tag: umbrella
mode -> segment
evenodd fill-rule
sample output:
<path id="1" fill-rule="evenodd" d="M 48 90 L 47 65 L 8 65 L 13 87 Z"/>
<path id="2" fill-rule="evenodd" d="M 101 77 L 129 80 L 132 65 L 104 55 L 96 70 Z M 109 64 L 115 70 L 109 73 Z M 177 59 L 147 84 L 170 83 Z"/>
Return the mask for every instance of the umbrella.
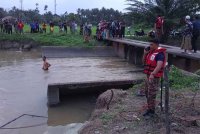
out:
<path id="1" fill-rule="evenodd" d="M 6 21 L 7 20 L 12 21 L 16 21 L 16 18 L 11 16 L 7 16 L 3 18 L 2 17 L 2 21 Z"/>

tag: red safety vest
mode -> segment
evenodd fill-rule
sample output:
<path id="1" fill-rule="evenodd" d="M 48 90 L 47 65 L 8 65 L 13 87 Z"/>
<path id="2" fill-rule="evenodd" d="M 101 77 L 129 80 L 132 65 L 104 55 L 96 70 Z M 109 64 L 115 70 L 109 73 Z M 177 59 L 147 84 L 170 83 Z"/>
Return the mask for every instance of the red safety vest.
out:
<path id="1" fill-rule="evenodd" d="M 145 58 L 145 66 L 144 73 L 148 75 L 149 75 L 153 72 L 157 65 L 156 57 L 159 53 L 163 52 L 161 53 L 164 53 L 165 58 L 161 69 L 158 73 L 154 75 L 154 77 L 159 78 L 163 76 L 163 73 L 166 62 L 166 49 L 164 48 L 159 47 L 157 50 L 150 51 Z"/>

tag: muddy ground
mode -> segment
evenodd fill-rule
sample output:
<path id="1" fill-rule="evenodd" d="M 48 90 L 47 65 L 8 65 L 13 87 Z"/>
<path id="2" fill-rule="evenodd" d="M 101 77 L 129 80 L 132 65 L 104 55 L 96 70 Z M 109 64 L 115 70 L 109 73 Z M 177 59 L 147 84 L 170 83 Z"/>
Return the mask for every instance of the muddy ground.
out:
<path id="1" fill-rule="evenodd" d="M 155 117 L 150 119 L 145 119 L 142 115 L 146 109 L 146 97 L 137 97 L 136 95 L 137 89 L 143 87 L 140 85 L 127 91 L 118 90 L 114 90 L 114 95 L 110 105 L 109 102 L 112 97 L 112 92 L 109 90 L 99 96 L 98 101 L 97 99 L 96 109 L 93 113 L 90 119 L 86 124 L 79 132 L 79 134 L 165 134 L 165 114 L 161 112 L 159 105 L 156 109 L 156 113 L 157 113 Z M 194 105 L 192 104 L 192 100 L 194 93 L 185 91 L 170 91 L 170 109 L 171 131 L 172 134 L 200 134 L 200 93 L 197 94 Z M 109 110 L 107 110 L 107 106 L 109 103 Z M 157 100 L 159 100 L 159 94 Z"/>

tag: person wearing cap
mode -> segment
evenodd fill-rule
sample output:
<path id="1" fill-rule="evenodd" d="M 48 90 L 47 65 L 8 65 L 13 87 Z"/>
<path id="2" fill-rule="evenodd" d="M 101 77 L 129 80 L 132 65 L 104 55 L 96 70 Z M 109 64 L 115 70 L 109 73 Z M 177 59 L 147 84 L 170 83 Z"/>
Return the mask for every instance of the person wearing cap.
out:
<path id="1" fill-rule="evenodd" d="M 160 79 L 163 75 L 163 73 L 166 61 L 166 49 L 161 47 L 159 47 L 159 41 L 155 39 L 150 41 L 151 42 L 150 47 L 145 48 L 143 58 L 143 62 L 145 67 L 144 70 L 145 75 L 146 73 L 145 88 L 145 93 L 147 100 L 147 111 L 142 115 L 145 117 L 153 117 L 155 113 L 156 99 L 157 92 L 159 89 L 159 85 Z"/>
<path id="2" fill-rule="evenodd" d="M 183 53 L 187 53 L 187 51 L 189 51 L 188 54 L 191 54 L 192 47 L 192 43 L 191 38 L 192 40 L 193 25 L 191 21 L 190 20 L 190 16 L 186 16 L 185 19 L 185 23 L 186 23 L 185 27 L 183 31 L 183 37 L 181 45 L 181 49 L 185 50 L 183 52 Z"/>

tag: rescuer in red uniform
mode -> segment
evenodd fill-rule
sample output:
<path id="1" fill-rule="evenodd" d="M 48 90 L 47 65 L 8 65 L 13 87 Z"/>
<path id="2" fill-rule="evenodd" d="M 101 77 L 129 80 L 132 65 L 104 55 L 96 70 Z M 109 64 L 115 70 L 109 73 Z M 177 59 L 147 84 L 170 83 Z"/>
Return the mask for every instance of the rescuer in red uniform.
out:
<path id="1" fill-rule="evenodd" d="M 147 110 L 143 115 L 145 117 L 153 117 L 155 113 L 156 97 L 159 86 L 160 79 L 163 75 L 163 73 L 166 61 L 166 49 L 164 48 L 159 47 L 159 41 L 157 40 L 152 40 L 150 46 L 150 47 L 145 48 L 144 52 L 143 61 L 145 66 L 144 71 L 145 75 L 146 73 L 145 88 L 145 93 L 147 100 L 148 109 Z"/>

